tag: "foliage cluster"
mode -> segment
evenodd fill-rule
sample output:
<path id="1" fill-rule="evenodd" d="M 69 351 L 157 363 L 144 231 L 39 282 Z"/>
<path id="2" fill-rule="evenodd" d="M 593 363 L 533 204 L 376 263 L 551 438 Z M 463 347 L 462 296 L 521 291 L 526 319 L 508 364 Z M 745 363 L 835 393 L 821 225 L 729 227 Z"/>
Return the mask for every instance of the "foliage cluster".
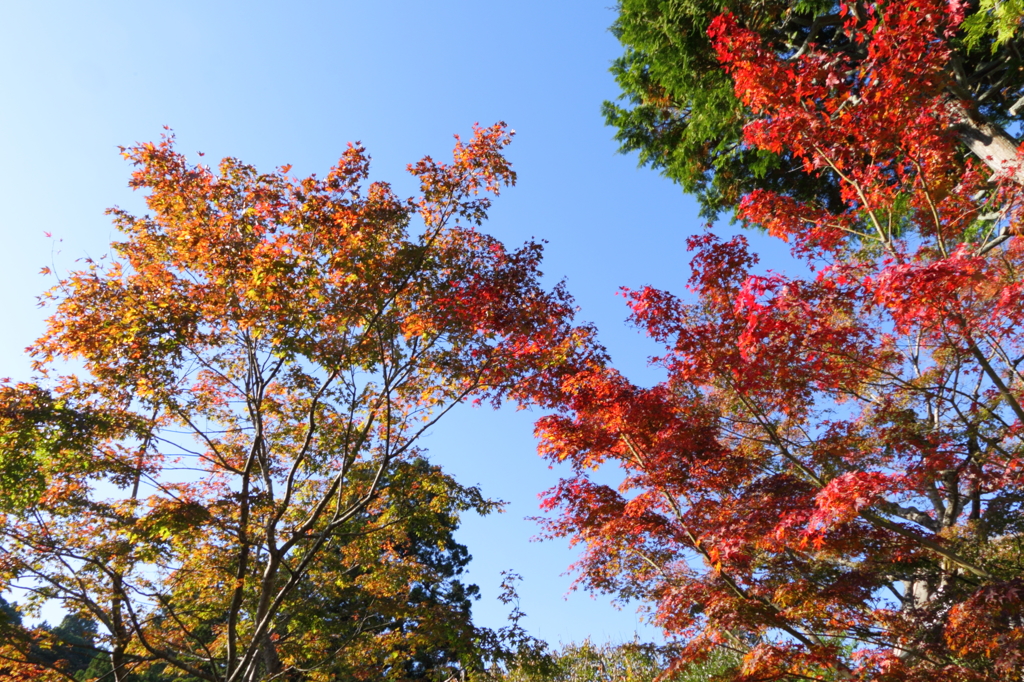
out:
<path id="1" fill-rule="evenodd" d="M 962 43 L 965 4 L 914 0 L 896 3 L 740 3 L 700 27 L 738 111 L 734 142 L 742 154 L 770 154 L 830 196 L 799 191 L 799 182 L 776 187 L 749 165 L 731 203 L 740 219 L 788 242 L 811 275 L 761 274 L 743 237 L 694 236 L 688 297 L 650 288 L 627 292 L 634 323 L 663 345 L 664 382 L 644 389 L 604 365 L 563 383 L 562 411 L 537 422 L 543 454 L 573 464 L 574 474 L 548 493 L 548 532 L 584 545 L 580 581 L 587 587 L 645 601 L 662 627 L 684 643 L 677 664 L 698 664 L 723 646 L 743 658 L 727 680 L 837 679 L 892 682 L 943 679 L 974 682 L 1016 679 L 1024 672 L 1024 622 L 1021 617 L 1024 390 L 1022 247 L 1015 238 L 1021 219 L 1021 176 L 1015 141 L 1009 158 L 972 158 L 969 116 L 1008 117 L 1019 75 L 1006 75 L 996 100 L 982 99 L 990 86 L 956 75 L 974 53 Z M 630 14 L 639 4 L 624 3 L 619 30 L 654 30 L 659 11 Z M 991 74 L 1016 63 L 1015 47 L 992 33 Z M 593 481 L 592 471 L 611 464 L 627 472 L 619 489 Z M 776 32 L 803 14 L 808 34 L 788 43 Z M 676 61 L 679 78 L 695 75 Z"/>
<path id="2" fill-rule="evenodd" d="M 549 665 L 540 670 L 530 666 L 516 665 L 514 661 L 508 669 L 492 675 L 491 679 L 497 682 L 661 682 L 705 682 L 738 666 L 739 658 L 724 649 L 718 651 L 708 660 L 677 671 L 670 670 L 678 652 L 671 646 L 660 646 L 637 642 L 614 645 L 609 644 L 599 645 L 587 640 L 581 643 L 567 645 L 551 655 Z"/>
<path id="3" fill-rule="evenodd" d="M 745 194 L 760 189 L 783 193 L 800 200 L 815 200 L 831 209 L 836 208 L 842 180 L 831 174 L 806 175 L 799 172 L 801 162 L 788 149 L 769 149 L 743 144 L 744 128 L 755 115 L 734 92 L 732 81 L 719 65 L 707 31 L 715 17 L 730 13 L 742 27 L 757 33 L 766 49 L 787 60 L 813 52 L 849 60 L 853 69 L 868 55 L 844 28 L 844 9 L 862 17 L 874 3 L 827 0 L 621 0 L 613 31 L 626 50 L 611 68 L 622 92 L 620 103 L 605 102 L 604 114 L 624 152 L 638 152 L 640 163 L 657 169 L 697 197 L 706 217 L 732 212 Z M 986 135 L 997 139 L 976 150 L 983 162 L 1001 141 L 1015 148 L 1001 128 L 1020 120 L 1019 100 L 1024 93 L 1022 36 L 1015 30 L 1020 20 L 1019 2 L 983 0 L 980 4 L 956 1 L 949 5 L 961 18 L 970 13 L 964 29 L 950 38 L 943 70 L 950 104 L 964 107 L 953 126 L 964 140 Z M 945 9 L 925 19 L 928 32 L 940 31 Z"/>
<path id="4" fill-rule="evenodd" d="M 422 196 L 402 201 L 381 181 L 364 188 L 370 165 L 363 148 L 352 145 L 326 177 L 290 178 L 287 167 L 266 174 L 229 157 L 215 170 L 190 164 L 173 147 L 173 137 L 123 150 L 136 169 L 130 185 L 146 192 L 151 215 L 136 217 L 116 208 L 109 211 L 125 240 L 114 244 L 114 255 L 63 276 L 45 298 L 55 307 L 46 332 L 34 347 L 37 381 L 0 385 L 0 496 L 0 581 L 29 593 L 28 612 L 53 599 L 72 617 L 97 623 L 96 644 L 109 653 L 113 679 L 123 681 L 155 668 L 198 680 L 431 678 L 482 667 L 487 657 L 502 654 L 503 637 L 472 626 L 469 608 L 475 590 L 457 579 L 470 556 L 451 538 L 462 512 L 488 513 L 501 506 L 429 464 L 417 441 L 459 402 L 542 395 L 561 373 L 599 353 L 588 328 L 572 324 L 573 302 L 561 286 L 546 291 L 538 282 L 541 245 L 532 242 L 513 252 L 477 229 L 486 215 L 489 196 L 516 179 L 501 151 L 512 135 L 498 124 L 457 143 L 450 165 L 426 158 L 409 168 L 420 179 Z M 0 649 L 13 674 L 58 679 L 67 672 L 34 654 L 53 633 L 7 622 Z M 61 372 L 67 360 L 81 364 L 82 374 Z"/>

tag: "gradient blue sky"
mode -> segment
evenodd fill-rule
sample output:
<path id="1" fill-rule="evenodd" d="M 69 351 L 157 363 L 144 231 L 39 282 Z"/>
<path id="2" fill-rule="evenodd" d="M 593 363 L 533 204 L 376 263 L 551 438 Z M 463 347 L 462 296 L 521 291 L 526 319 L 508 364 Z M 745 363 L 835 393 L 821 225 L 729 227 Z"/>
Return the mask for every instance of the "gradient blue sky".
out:
<path id="1" fill-rule="evenodd" d="M 38 270 L 53 263 L 63 273 L 80 257 L 104 254 L 114 234 L 103 211 L 114 204 L 136 211 L 143 204 L 126 186 L 129 171 L 116 145 L 157 139 L 166 123 L 174 129 L 182 152 L 205 151 L 207 161 L 230 155 L 264 168 L 291 163 L 294 175 L 325 172 L 350 141 L 361 140 L 373 157 L 374 178 L 391 181 L 403 195 L 415 192 L 404 166 L 426 154 L 447 158 L 453 133 L 470 134 L 472 124 L 505 121 L 518 132 L 510 151 L 520 184 L 498 198 L 485 229 L 513 246 L 533 236 L 548 240 L 544 271 L 551 284 L 565 277 L 581 308 L 580 318 L 595 322 L 618 367 L 642 384 L 656 380 L 645 359 L 658 349 L 624 324 L 626 309 L 616 289 L 649 284 L 681 292 L 688 273 L 685 237 L 702 228 L 692 200 L 652 171 L 636 169 L 636 158 L 620 155 L 599 113 L 601 101 L 618 96 L 607 67 L 622 50 L 607 29 L 616 16 L 610 3 L 571 0 L 492 3 L 463 0 L 348 2 L 186 1 L 136 2 L 7 2 L 0 11 L 0 233 L 0 290 L 5 291 L 0 337 L 0 376 L 29 377 L 25 347 L 41 332 L 44 315 L 34 298 L 51 283 Z M 459 536 L 475 557 L 469 577 L 484 593 L 475 610 L 480 624 L 501 627 L 506 610 L 496 602 L 501 569 L 514 569 L 525 578 L 520 591 L 528 630 L 554 644 L 591 637 L 599 641 L 655 637 L 654 630 L 639 623 L 632 607 L 616 611 L 607 596 L 567 595 L 572 578 L 564 574 L 575 554 L 560 542 L 530 543 L 538 528 L 524 517 L 537 514 L 537 495 L 559 477 L 535 453 L 531 413 L 464 407 L 442 422 L 427 441 L 432 457 L 463 481 L 509 502 L 505 515 L 467 519 Z M 768 266 L 784 269 L 785 251 L 753 235 L 756 249 L 772 253 Z"/>

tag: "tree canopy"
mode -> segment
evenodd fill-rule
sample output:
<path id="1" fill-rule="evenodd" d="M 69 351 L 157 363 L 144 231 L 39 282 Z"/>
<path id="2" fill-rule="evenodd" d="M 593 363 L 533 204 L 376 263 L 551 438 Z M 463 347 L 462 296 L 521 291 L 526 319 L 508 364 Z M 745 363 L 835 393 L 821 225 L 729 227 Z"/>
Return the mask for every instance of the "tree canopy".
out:
<path id="1" fill-rule="evenodd" d="M 1024 625 L 1021 621 L 1024 383 L 1020 370 L 1024 349 L 1023 247 L 1016 238 L 1023 192 L 1013 167 L 993 176 L 984 164 L 965 157 L 944 87 L 960 17 L 940 0 L 913 0 L 847 11 L 838 27 L 862 55 L 848 57 L 823 48 L 784 57 L 735 15 L 723 13 L 708 25 L 710 44 L 749 116 L 743 142 L 753 151 L 788 155 L 800 173 L 836 184 L 838 207 L 782 189 L 752 188 L 737 203 L 740 218 L 789 243 L 810 274 L 760 273 L 743 236 L 694 235 L 688 297 L 649 287 L 627 292 L 634 323 L 665 347 L 654 362 L 664 370 L 665 381 L 647 389 L 607 366 L 596 366 L 564 383 L 561 412 L 538 421 L 541 450 L 550 460 L 571 462 L 575 473 L 548 493 L 548 532 L 584 545 L 580 581 L 587 587 L 646 602 L 658 624 L 685 644 L 676 665 L 696 665 L 724 647 L 743 657 L 725 680 L 987 681 L 1015 679 L 1024 671 Z M 618 489 L 594 479 L 593 470 L 613 464 L 625 472 Z"/>
<path id="2" fill-rule="evenodd" d="M 351 146 L 325 177 L 291 178 L 288 166 L 266 174 L 229 157 L 216 170 L 187 162 L 170 137 L 122 150 L 134 166 L 131 187 L 146 191 L 149 216 L 109 211 L 124 240 L 114 243 L 113 254 L 60 278 L 46 298 L 54 307 L 46 332 L 33 348 L 38 376 L 34 383 L 5 382 L 0 389 L 0 581 L 29 593 L 28 608 L 55 599 L 70 616 L 100 624 L 95 644 L 109 653 L 112 678 L 121 681 L 155 667 L 192 679 L 231 682 L 271 679 L 411 679 L 479 666 L 481 634 L 469 622 L 470 591 L 456 579 L 468 557 L 450 535 L 463 511 L 490 512 L 497 505 L 428 463 L 417 441 L 460 401 L 537 395 L 575 363 L 600 354 L 587 327 L 573 325 L 574 302 L 560 285 L 548 291 L 538 283 L 539 243 L 511 250 L 479 230 L 493 194 L 516 178 L 502 152 L 512 134 L 498 124 L 457 143 L 449 165 L 426 158 L 408 168 L 421 181 L 421 197 L 402 200 L 382 181 L 365 186 L 370 162 L 361 146 Z M 45 634 L 10 621 L 0 651 L 15 675 L 61 678 L 62 668 L 33 654 Z"/>

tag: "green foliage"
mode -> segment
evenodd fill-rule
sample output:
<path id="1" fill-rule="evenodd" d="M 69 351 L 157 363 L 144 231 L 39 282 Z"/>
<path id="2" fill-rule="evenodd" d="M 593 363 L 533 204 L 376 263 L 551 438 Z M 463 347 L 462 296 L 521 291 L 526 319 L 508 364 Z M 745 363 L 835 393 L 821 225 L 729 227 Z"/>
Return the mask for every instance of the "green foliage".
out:
<path id="1" fill-rule="evenodd" d="M 674 647 L 635 642 L 616 645 L 608 644 L 597 645 L 588 640 L 581 643 L 567 645 L 551 656 L 551 665 L 546 669 L 540 670 L 514 665 L 506 671 L 492 673 L 491 679 L 503 682 L 654 682 L 662 680 L 666 682 L 709 682 L 739 664 L 739 656 L 729 651 L 718 648 L 703 662 L 672 670 L 672 663 L 675 652 Z"/>
<path id="2" fill-rule="evenodd" d="M 143 668 L 136 664 L 132 666 L 132 670 L 123 676 L 124 682 L 199 682 L 198 678 L 183 675 L 169 666 L 159 664 Z M 87 667 L 74 673 L 74 679 L 80 682 L 90 682 L 96 680 L 104 682 L 114 682 L 113 669 L 109 652 L 103 651 L 94 656 Z"/>
<path id="3" fill-rule="evenodd" d="M 86 406 L 73 406 L 66 400 L 56 398 L 47 390 L 33 384 L 13 384 L 5 382 L 0 384 L 0 511 L 13 511 L 38 498 L 47 484 L 52 468 L 75 460 L 76 454 L 90 447 L 98 435 L 111 432 L 115 426 L 112 420 Z M 76 467 L 80 472 L 89 466 L 89 462 L 80 462 Z"/>
<path id="4" fill-rule="evenodd" d="M 772 11 L 778 11 L 785 3 L 764 1 L 742 3 L 734 0 L 623 0 L 612 31 L 626 49 L 625 54 L 615 61 L 611 69 L 620 87 L 625 105 L 605 101 L 603 110 L 607 123 L 618 129 L 615 137 L 623 153 L 637 152 L 640 164 L 656 168 L 698 198 L 703 216 L 711 218 L 736 205 L 742 195 L 756 188 L 782 189 L 804 199 L 815 198 L 833 206 L 839 197 L 830 184 L 815 182 L 795 172 L 799 166 L 791 157 L 752 149 L 742 144 L 742 131 L 747 119 L 742 106 L 733 93 L 733 85 L 711 51 L 706 34 L 709 23 L 716 15 L 728 11 L 740 12 L 747 6 L 754 22 L 764 23 Z M 797 12 L 820 10 L 821 2 L 800 2 Z"/>
<path id="5" fill-rule="evenodd" d="M 2 645 L 21 641 L 26 645 L 21 649 L 25 654 L 23 658 L 14 658 L 12 662 L 26 661 L 38 670 L 59 671 L 62 676 L 78 679 L 92 666 L 97 656 L 105 657 L 109 662 L 109 655 L 96 646 L 98 628 L 94 621 L 73 615 L 65 616 L 58 626 L 51 626 L 45 622 L 35 627 L 25 627 L 16 604 L 7 601 L 0 597 L 0 661 L 8 661 L 12 651 L 4 649 Z M 20 679 L 23 674 L 0 664 L 0 680 Z"/>
<path id="6" fill-rule="evenodd" d="M 14 605 L 8 602 L 0 595 L 0 632 L 3 632 L 2 628 L 8 626 L 16 626 L 21 624 L 21 617 Z"/>
<path id="7" fill-rule="evenodd" d="M 379 679 L 427 680 L 448 678 L 454 669 L 480 669 L 485 651 L 478 645 L 490 632 L 473 626 L 470 606 L 478 597 L 479 589 L 458 579 L 472 558 L 465 547 L 454 540 L 461 513 L 472 509 L 486 515 L 495 505 L 474 488 L 464 488 L 423 458 L 399 463 L 381 487 L 381 500 L 353 518 L 327 549 L 325 558 L 301 586 L 295 602 L 288 608 L 276 633 L 282 654 L 299 656 L 298 651 L 319 646 L 339 650 L 348 643 L 361 642 L 359 655 L 349 657 L 340 653 L 320 665 L 320 671 L 345 680 L 359 668 L 375 667 Z"/>
<path id="8" fill-rule="evenodd" d="M 1024 0 L 980 0 L 977 12 L 966 18 L 962 26 L 965 33 L 965 42 L 969 48 L 976 48 L 983 43 L 991 41 L 990 52 L 995 53 L 1003 46 L 1012 40 L 1019 30 L 1024 16 Z"/>
<path id="9" fill-rule="evenodd" d="M 61 667 L 66 671 L 76 671 L 85 669 L 96 654 L 95 640 L 98 629 L 94 621 L 71 615 L 64 617 L 59 625 L 49 629 L 50 633 L 59 644 L 51 649 L 40 652 L 40 658 L 45 661 L 55 663 L 59 660 L 66 661 Z"/>

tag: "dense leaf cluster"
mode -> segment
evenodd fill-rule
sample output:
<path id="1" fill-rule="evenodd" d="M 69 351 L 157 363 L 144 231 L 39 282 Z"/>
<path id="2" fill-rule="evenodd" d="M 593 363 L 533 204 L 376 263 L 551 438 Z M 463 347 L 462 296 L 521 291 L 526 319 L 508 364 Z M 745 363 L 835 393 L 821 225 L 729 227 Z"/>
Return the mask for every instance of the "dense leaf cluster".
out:
<path id="1" fill-rule="evenodd" d="M 778 192 L 834 210 L 837 204 L 841 180 L 830 173 L 811 176 L 799 172 L 800 162 L 787 150 L 769 150 L 743 143 L 743 127 L 757 116 L 735 96 L 733 83 L 719 63 L 706 31 L 718 15 L 731 13 L 740 25 L 757 33 L 766 47 L 785 60 L 812 51 L 847 57 L 854 69 L 865 54 L 844 29 L 840 11 L 846 5 L 862 13 L 869 3 L 847 3 L 830 0 L 621 0 L 612 30 L 626 50 L 611 68 L 622 92 L 622 103 L 606 102 L 603 109 L 623 152 L 638 152 L 640 163 L 661 171 L 697 197 L 706 217 L 732 212 L 744 195 L 756 189 Z M 1023 37 L 1016 32 L 1015 3 L 954 3 L 970 17 L 965 31 L 955 35 L 943 72 L 949 97 L 963 99 L 975 118 L 1001 127 L 1020 121 L 1021 107 L 1014 106 L 1024 93 Z M 939 14 L 929 19 L 931 32 L 941 33 L 943 22 Z"/>

